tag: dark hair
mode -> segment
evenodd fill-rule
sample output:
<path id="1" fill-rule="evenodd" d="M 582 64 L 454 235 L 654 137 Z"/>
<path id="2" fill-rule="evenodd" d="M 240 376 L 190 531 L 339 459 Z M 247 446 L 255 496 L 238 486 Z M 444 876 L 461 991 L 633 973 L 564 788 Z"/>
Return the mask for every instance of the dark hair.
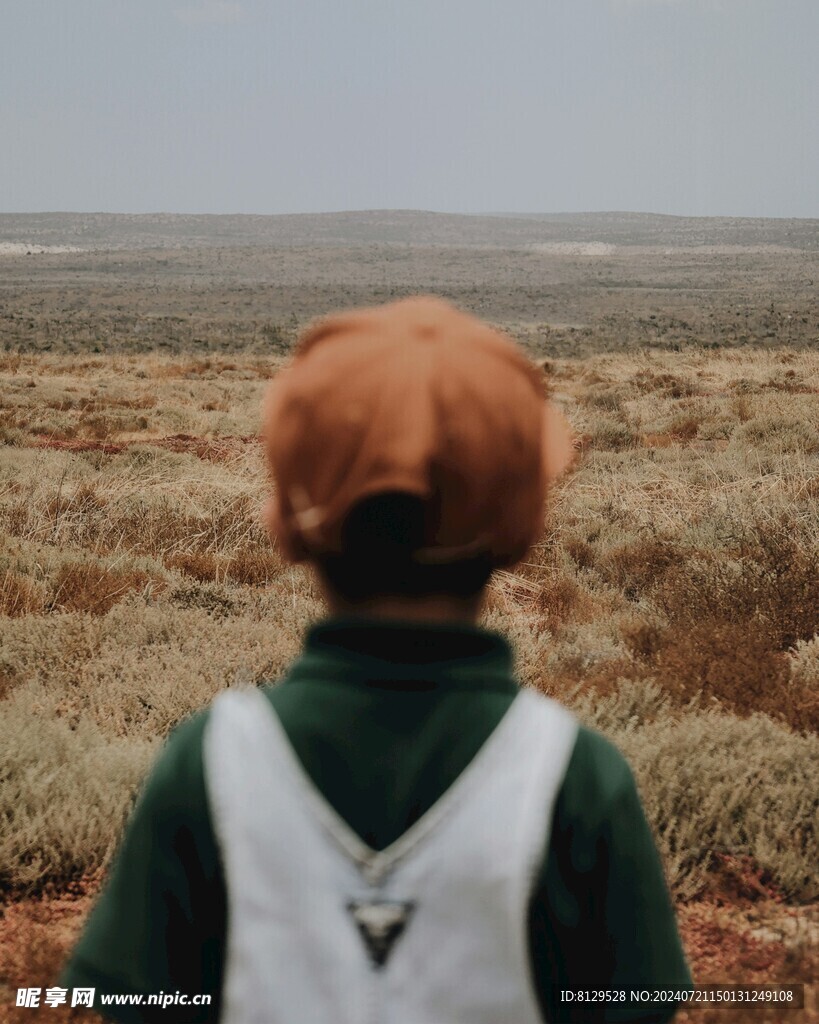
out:
<path id="1" fill-rule="evenodd" d="M 317 556 L 315 561 L 332 589 L 345 600 L 353 602 L 384 596 L 402 596 L 413 597 L 447 595 L 465 598 L 476 597 L 488 582 L 493 567 L 488 554 L 481 554 L 455 562 L 443 564 L 416 560 L 415 555 L 425 544 L 432 512 L 429 505 L 417 496 L 401 492 L 388 492 L 364 499 L 351 509 L 342 526 L 342 553 Z"/>

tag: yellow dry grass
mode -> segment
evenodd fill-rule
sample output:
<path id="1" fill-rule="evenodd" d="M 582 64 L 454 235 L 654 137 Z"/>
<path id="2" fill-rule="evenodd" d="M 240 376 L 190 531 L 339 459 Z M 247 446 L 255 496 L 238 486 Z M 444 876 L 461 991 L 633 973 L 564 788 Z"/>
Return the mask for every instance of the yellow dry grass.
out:
<path id="1" fill-rule="evenodd" d="M 483 621 L 511 636 L 522 680 L 569 701 L 624 748 L 634 766 L 675 893 L 687 897 L 703 888 L 717 851 L 752 857 L 795 900 L 816 896 L 819 692 L 819 354 L 782 349 L 766 352 L 633 353 L 551 361 L 548 382 L 578 432 L 578 467 L 553 493 L 543 537 L 523 564 L 492 579 Z M 153 356 L 78 358 L 16 355 L 0 362 L 0 852 L 4 885 L 34 893 L 48 880 L 63 883 L 103 864 L 158 741 L 184 716 L 205 704 L 227 683 L 275 679 L 298 650 L 303 629 L 323 611 L 308 573 L 283 564 L 258 521 L 267 485 L 257 437 L 264 381 L 281 364 L 253 356 L 171 360 Z"/>

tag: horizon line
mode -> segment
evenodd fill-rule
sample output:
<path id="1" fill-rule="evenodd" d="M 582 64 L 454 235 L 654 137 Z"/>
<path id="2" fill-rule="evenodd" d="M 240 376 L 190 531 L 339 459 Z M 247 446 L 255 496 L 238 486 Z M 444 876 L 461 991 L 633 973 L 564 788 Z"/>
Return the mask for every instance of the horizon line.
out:
<path id="1" fill-rule="evenodd" d="M 815 217 L 782 215 L 778 216 L 738 214 L 672 214 L 641 210 L 511 211 L 477 211 L 461 212 L 403 207 L 368 208 L 270 213 L 223 211 L 218 213 L 208 212 L 183 212 L 168 210 L 157 210 L 137 212 L 125 210 L 69 210 L 65 209 L 13 211 L 0 211 L 0 217 L 70 216 L 159 217 L 201 218 L 210 217 L 259 218 L 350 216 L 380 214 L 404 214 L 455 217 L 525 219 L 559 217 L 599 217 L 604 216 L 651 217 L 681 220 L 705 220 L 810 221 L 819 220 L 819 214 Z"/>

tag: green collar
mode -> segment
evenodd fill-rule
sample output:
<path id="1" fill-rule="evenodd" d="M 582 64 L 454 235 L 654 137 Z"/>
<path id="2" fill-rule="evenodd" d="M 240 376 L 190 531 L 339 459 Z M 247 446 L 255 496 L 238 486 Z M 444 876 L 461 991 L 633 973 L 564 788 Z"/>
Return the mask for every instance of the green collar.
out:
<path id="1" fill-rule="evenodd" d="M 513 674 L 513 654 L 505 637 L 474 625 L 431 622 L 412 622 L 366 618 L 335 617 L 323 620 L 310 628 L 306 635 L 302 654 L 289 671 L 288 679 L 301 682 L 330 680 L 357 685 L 394 687 L 397 682 L 401 689 L 436 689 L 442 686 L 465 686 L 471 689 L 500 689 L 505 692 L 514 692 L 517 686 Z"/>

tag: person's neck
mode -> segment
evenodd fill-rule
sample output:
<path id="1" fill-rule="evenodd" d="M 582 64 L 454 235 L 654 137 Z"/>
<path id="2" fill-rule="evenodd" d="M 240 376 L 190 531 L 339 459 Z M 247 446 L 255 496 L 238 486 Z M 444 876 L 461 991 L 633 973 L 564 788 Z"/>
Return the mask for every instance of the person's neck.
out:
<path id="1" fill-rule="evenodd" d="M 382 621 L 436 622 L 458 624 L 474 624 L 480 615 L 481 599 L 464 599 L 446 595 L 439 595 L 416 598 L 394 597 L 380 597 L 358 602 L 348 602 L 334 595 L 325 595 L 331 615 L 373 618 Z"/>

